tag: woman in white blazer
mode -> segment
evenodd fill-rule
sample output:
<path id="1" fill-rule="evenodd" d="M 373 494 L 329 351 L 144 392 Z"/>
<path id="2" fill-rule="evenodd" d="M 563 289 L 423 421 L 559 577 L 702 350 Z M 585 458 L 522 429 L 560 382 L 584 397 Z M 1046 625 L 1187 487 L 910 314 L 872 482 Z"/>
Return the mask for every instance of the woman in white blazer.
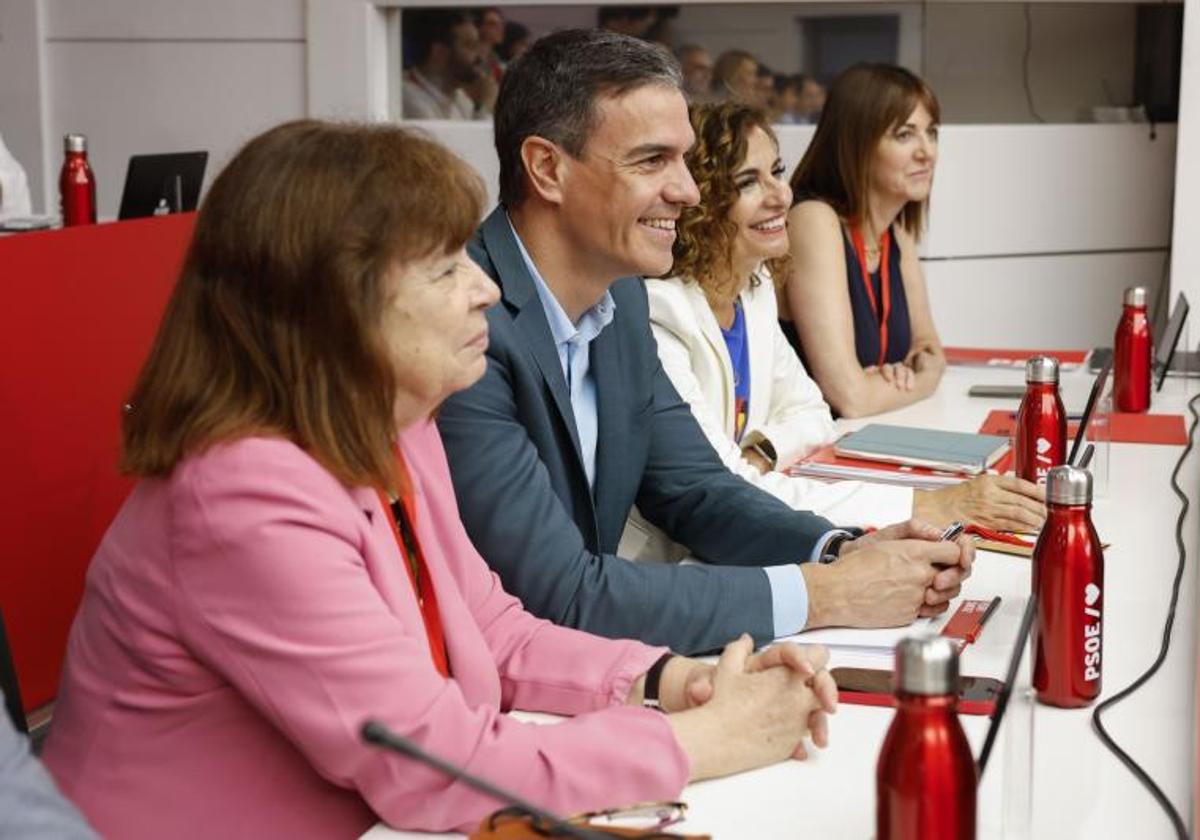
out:
<path id="1" fill-rule="evenodd" d="M 697 142 L 688 155 L 689 167 L 701 191 L 701 205 L 685 209 L 676 227 L 674 278 L 646 280 L 652 326 L 665 371 L 723 461 L 735 472 L 796 508 L 809 509 L 840 522 L 865 526 L 913 516 L 940 525 L 959 519 L 1005 529 L 1037 531 L 1045 517 L 1040 488 L 1011 476 L 983 476 L 932 492 L 857 482 L 828 483 L 788 475 L 778 471 L 836 437 L 829 407 L 778 326 L 774 276 L 785 276 L 788 245 L 786 218 L 792 195 L 767 116 L 743 104 L 695 105 L 690 109 Z M 623 539 L 622 552 L 640 559 L 675 560 L 683 553 L 635 513 Z"/>

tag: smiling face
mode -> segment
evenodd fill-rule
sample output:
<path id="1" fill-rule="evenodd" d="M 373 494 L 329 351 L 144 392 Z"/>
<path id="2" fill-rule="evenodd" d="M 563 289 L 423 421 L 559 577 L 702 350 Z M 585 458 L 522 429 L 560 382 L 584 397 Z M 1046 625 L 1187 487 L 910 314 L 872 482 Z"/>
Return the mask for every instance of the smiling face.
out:
<path id="1" fill-rule="evenodd" d="M 872 190 L 883 199 L 918 203 L 929 197 L 938 153 L 938 129 L 924 105 L 918 104 L 906 120 L 887 131 L 879 142 L 872 157 L 870 178 Z"/>
<path id="2" fill-rule="evenodd" d="M 385 279 L 386 298 L 381 328 L 397 381 L 397 422 L 401 427 L 427 415 L 453 393 L 468 387 L 481 378 L 486 368 L 485 352 L 488 338 L 485 310 L 498 300 L 498 288 L 467 255 L 464 248 L 450 254 L 427 257 L 394 266 Z"/>
<path id="3" fill-rule="evenodd" d="M 579 157 L 563 156 L 563 184 L 561 194 L 561 219 L 577 256 L 592 274 L 609 282 L 625 275 L 661 275 L 671 268 L 676 221 L 683 207 L 698 204 L 699 193 L 683 158 L 695 139 L 681 91 L 667 85 L 649 84 L 618 96 L 602 96 L 596 104 L 595 125 Z"/>
<path id="4" fill-rule="evenodd" d="M 731 244 L 732 265 L 736 278 L 748 280 L 750 274 L 762 261 L 786 256 L 789 245 L 786 230 L 786 214 L 791 204 L 792 192 L 786 180 L 786 171 L 779 156 L 776 144 L 762 128 L 754 126 L 747 138 L 746 158 L 734 169 L 734 184 L 738 191 L 737 199 L 729 211 L 729 219 L 737 225 L 737 232 Z"/>

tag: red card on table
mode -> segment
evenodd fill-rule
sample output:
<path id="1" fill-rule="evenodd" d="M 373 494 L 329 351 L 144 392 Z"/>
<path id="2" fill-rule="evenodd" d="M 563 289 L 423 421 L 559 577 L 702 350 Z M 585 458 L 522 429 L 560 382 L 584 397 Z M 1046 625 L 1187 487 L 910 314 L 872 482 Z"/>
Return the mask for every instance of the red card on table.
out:
<path id="1" fill-rule="evenodd" d="M 1053 350 L 957 347 L 944 347 L 943 351 L 948 364 L 954 365 L 977 366 L 1023 367 L 1026 361 L 1034 356 L 1045 355 L 1057 358 L 1062 366 L 1069 367 L 1081 365 L 1084 361 L 1088 351 L 1084 350 Z"/>
<path id="2" fill-rule="evenodd" d="M 1187 434 L 1183 416 L 1172 414 L 1150 414 L 1114 413 L 1109 416 L 1109 438 L 1112 442 L 1157 444 L 1182 446 L 1187 444 Z M 983 434 L 1011 436 L 1016 428 L 1015 413 L 1005 410 L 993 410 L 988 415 L 978 431 Z M 1078 422 L 1069 422 L 1068 427 L 1068 437 L 1073 439 L 1078 427 Z"/>

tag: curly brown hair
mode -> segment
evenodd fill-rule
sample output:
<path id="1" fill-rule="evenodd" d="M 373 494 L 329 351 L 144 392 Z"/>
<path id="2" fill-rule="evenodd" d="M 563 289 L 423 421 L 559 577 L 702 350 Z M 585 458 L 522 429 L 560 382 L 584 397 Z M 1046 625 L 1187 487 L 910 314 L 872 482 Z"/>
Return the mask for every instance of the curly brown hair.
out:
<path id="1" fill-rule="evenodd" d="M 728 217 L 739 196 L 734 175 L 746 157 L 750 136 L 754 128 L 762 129 L 778 147 L 778 143 L 766 111 L 744 104 L 730 102 L 718 104 L 696 104 L 689 107 L 689 116 L 697 140 L 686 156 L 687 165 L 698 186 L 701 198 L 698 205 L 684 209 L 677 224 L 677 236 L 673 248 L 674 264 L 670 274 L 697 284 L 710 296 L 729 297 L 743 279 L 732 277 L 733 244 L 739 227 Z M 764 263 L 777 283 L 786 277 L 789 259 L 785 256 Z M 761 280 L 757 273 L 750 279 L 753 286 Z"/>

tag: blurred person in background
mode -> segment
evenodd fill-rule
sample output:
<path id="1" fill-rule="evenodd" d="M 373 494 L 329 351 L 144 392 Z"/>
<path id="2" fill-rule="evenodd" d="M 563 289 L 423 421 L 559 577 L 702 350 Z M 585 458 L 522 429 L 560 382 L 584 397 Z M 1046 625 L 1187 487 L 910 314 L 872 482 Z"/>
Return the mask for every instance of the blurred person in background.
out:
<path id="1" fill-rule="evenodd" d="M 775 90 L 774 81 L 775 75 L 771 69 L 760 61 L 757 66 L 756 75 L 757 99 L 752 103 L 748 103 L 769 113 L 775 109 Z"/>
<path id="2" fill-rule="evenodd" d="M 647 39 L 658 21 L 658 14 L 654 6 L 599 6 L 597 13 L 597 25 L 600 29 L 643 39 Z"/>
<path id="3" fill-rule="evenodd" d="M 794 77 L 799 83 L 799 100 L 797 110 L 804 122 L 815 124 L 819 119 L 826 102 L 827 94 L 823 85 L 813 76 L 806 74 L 800 74 Z"/>
<path id="4" fill-rule="evenodd" d="M 504 62 L 498 54 L 497 49 L 504 40 L 506 22 L 500 9 L 496 7 L 489 7 L 475 10 L 474 21 L 479 34 L 484 64 L 493 79 L 498 85 L 502 78 L 504 69 Z"/>
<path id="5" fill-rule="evenodd" d="M 758 85 L 758 61 L 751 53 L 737 49 L 724 51 L 718 58 L 714 67 L 712 85 L 713 98 L 717 101 L 729 100 L 760 107 L 761 103 Z"/>
<path id="6" fill-rule="evenodd" d="M 411 64 L 404 74 L 402 93 L 402 111 L 405 119 L 473 120 L 490 118 L 499 86 L 485 65 L 485 49 L 472 17 L 464 11 L 439 8 L 403 10 L 402 30 L 406 44 L 411 52 Z"/>
<path id="7" fill-rule="evenodd" d="M 506 66 L 517 59 L 527 51 L 531 42 L 529 29 L 524 25 L 515 21 L 505 21 L 504 38 L 496 50 L 499 56 Z"/>
<path id="8" fill-rule="evenodd" d="M 713 62 L 710 54 L 706 48 L 695 44 L 689 44 L 677 49 L 676 55 L 681 67 L 683 82 L 683 91 L 689 102 L 707 102 L 712 95 L 713 71 Z"/>

